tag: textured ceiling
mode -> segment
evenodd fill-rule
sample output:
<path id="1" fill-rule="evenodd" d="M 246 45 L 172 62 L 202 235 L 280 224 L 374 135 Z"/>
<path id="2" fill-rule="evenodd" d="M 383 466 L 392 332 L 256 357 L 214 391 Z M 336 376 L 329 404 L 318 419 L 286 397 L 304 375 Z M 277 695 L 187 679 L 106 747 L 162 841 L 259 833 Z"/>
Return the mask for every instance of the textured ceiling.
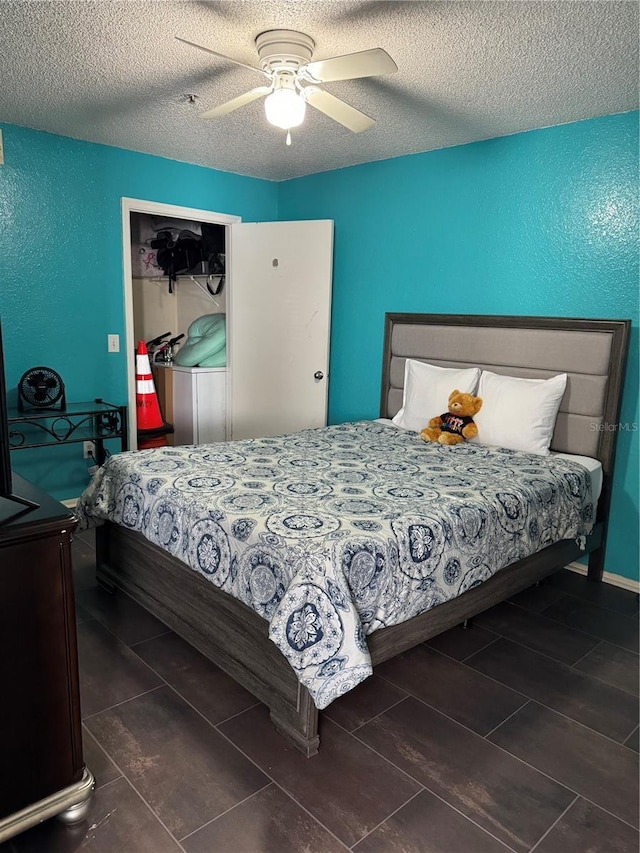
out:
<path id="1" fill-rule="evenodd" d="M 638 108 L 638 4 L 634 2 L 571 2 L 512 0 L 501 2 L 300 2 L 237 0 L 229 2 L 111 2 L 0 2 L 3 19 L 0 35 L 0 120 L 242 174 L 277 180 Z M 254 37 L 266 29 L 293 28 L 309 34 L 316 41 L 315 60 L 381 46 L 395 59 L 400 71 L 390 76 L 327 84 L 324 88 L 376 119 L 375 127 L 357 136 L 309 107 L 303 126 L 293 133 L 293 146 L 285 147 L 284 133 L 266 123 L 262 99 L 213 122 L 200 119 L 197 114 L 263 83 L 264 77 L 175 41 L 175 34 L 256 66 Z M 189 103 L 184 93 L 197 94 L 196 104 Z"/>

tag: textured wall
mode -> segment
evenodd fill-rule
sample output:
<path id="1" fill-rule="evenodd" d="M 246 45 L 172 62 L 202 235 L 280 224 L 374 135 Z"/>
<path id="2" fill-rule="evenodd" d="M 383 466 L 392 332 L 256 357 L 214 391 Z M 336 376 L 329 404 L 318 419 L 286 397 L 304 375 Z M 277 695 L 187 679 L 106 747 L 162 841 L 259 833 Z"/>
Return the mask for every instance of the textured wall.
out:
<path id="1" fill-rule="evenodd" d="M 118 403 L 126 400 L 124 356 L 106 353 L 106 333 L 123 334 L 120 197 L 125 196 L 238 214 L 245 219 L 334 218 L 335 242 L 330 409 L 331 422 L 377 415 L 384 311 L 423 311 L 629 317 L 634 323 L 621 423 L 638 424 L 638 113 L 629 113 L 321 174 L 279 185 L 7 125 L 3 126 L 6 164 L 0 168 L 0 313 L 3 317 L 7 380 L 12 389 L 26 368 L 45 363 L 62 373 L 71 399 L 90 399 L 97 395 Z M 638 432 L 620 433 L 607 570 L 638 578 Z M 86 481 L 85 466 L 74 448 L 12 455 L 14 466 L 61 498 L 75 496 Z"/>
<path id="2" fill-rule="evenodd" d="M 330 418 L 332 422 L 375 416 L 378 412 L 384 312 L 389 311 L 452 312 L 630 318 L 634 323 L 621 420 L 630 429 L 638 420 L 638 115 L 634 112 L 550 128 L 453 148 L 369 164 L 294 180 L 280 185 L 279 219 L 331 218 L 335 220 L 334 284 L 330 389 Z M 622 431 L 618 446 L 607 570 L 638 578 L 638 432 Z"/>
<path id="3" fill-rule="evenodd" d="M 5 165 L 0 168 L 0 313 L 2 317 L 7 383 L 14 390 L 20 376 L 28 367 L 44 364 L 60 372 L 70 400 L 90 400 L 98 396 L 115 403 L 126 403 L 125 353 L 107 354 L 107 333 L 118 333 L 124 343 L 122 272 L 121 197 L 130 197 L 240 215 L 244 219 L 268 220 L 277 217 L 277 184 L 12 126 L 3 125 Z M 15 469 L 62 499 L 77 496 L 88 480 L 79 445 L 55 450 L 13 452 L 11 461 Z"/>

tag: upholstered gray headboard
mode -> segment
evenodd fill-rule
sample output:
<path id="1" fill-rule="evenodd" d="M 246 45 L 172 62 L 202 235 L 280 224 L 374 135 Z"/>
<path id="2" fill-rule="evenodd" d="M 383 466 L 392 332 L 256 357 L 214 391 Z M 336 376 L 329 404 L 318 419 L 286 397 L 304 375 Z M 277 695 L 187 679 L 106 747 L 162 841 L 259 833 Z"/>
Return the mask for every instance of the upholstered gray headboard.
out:
<path id="1" fill-rule="evenodd" d="M 594 457 L 600 460 L 606 474 L 612 469 L 629 325 L 629 321 L 525 317 L 411 314 L 386 314 L 380 417 L 392 417 L 402 405 L 405 360 L 411 358 L 446 367 L 475 366 L 502 374 L 527 378 L 546 378 L 561 373 L 568 373 L 567 388 L 562 400 L 551 446 L 552 450 Z"/>

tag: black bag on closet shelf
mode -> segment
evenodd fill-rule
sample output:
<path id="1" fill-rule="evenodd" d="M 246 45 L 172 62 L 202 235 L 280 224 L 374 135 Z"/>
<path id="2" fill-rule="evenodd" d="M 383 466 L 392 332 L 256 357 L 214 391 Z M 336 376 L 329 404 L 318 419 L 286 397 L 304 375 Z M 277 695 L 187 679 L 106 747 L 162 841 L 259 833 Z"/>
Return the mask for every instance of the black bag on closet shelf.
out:
<path id="1" fill-rule="evenodd" d="M 218 283 L 207 282 L 207 288 L 212 295 L 217 295 L 222 291 L 225 281 L 225 225 L 210 223 L 202 223 L 202 260 L 205 272 L 210 276 L 220 276 Z"/>
<path id="2" fill-rule="evenodd" d="M 174 241 L 172 231 L 160 231 L 155 239 L 151 241 L 151 247 L 157 250 L 156 261 L 158 266 L 169 277 L 169 292 L 173 293 L 173 284 L 176 280 L 177 274 L 202 273 L 202 240 L 200 236 L 184 229 Z"/>

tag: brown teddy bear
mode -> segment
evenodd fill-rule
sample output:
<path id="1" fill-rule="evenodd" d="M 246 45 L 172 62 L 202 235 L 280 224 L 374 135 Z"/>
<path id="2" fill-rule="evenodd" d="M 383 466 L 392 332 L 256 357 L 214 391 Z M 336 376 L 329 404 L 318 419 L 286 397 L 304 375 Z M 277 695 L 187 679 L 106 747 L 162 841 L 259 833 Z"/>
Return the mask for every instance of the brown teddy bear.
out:
<path id="1" fill-rule="evenodd" d="M 448 412 L 429 420 L 428 427 L 421 431 L 420 436 L 424 441 L 433 441 L 445 445 L 454 445 L 477 436 L 478 430 L 473 420 L 473 415 L 480 411 L 483 402 L 480 397 L 454 390 L 448 397 Z"/>

